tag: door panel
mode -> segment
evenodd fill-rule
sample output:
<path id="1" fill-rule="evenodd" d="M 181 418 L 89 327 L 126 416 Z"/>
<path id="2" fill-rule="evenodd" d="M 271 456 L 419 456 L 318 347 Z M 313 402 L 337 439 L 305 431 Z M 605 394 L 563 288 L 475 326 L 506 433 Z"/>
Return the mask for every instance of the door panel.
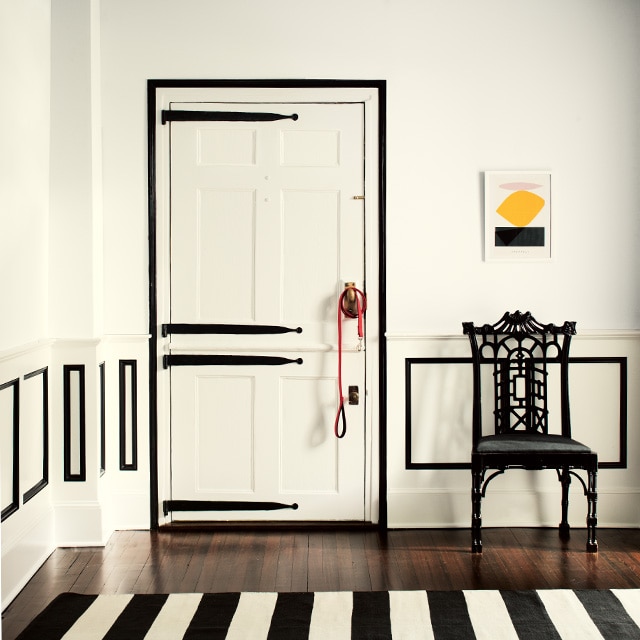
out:
<path id="1" fill-rule="evenodd" d="M 207 334 L 170 336 L 170 354 L 240 354 L 289 358 L 293 363 L 277 366 L 252 364 L 171 366 L 171 500 L 193 500 L 297 503 L 300 508 L 267 513 L 250 510 L 173 513 L 173 519 L 228 519 L 363 520 L 365 511 L 365 351 L 356 351 L 356 320 L 344 320 L 343 380 L 360 388 L 361 405 L 346 407 L 350 433 L 341 441 L 333 436 L 333 423 L 338 404 L 337 373 L 337 301 L 345 281 L 364 282 L 364 205 L 361 199 L 364 181 L 363 104 L 268 104 L 268 111 L 296 112 L 298 119 L 273 122 L 171 122 L 171 286 L 170 323 L 284 326 L 302 331 L 260 335 Z M 172 105 L 175 109 L 265 111 L 265 105 L 181 104 Z"/>
<path id="2" fill-rule="evenodd" d="M 255 242 L 255 195 L 253 191 L 206 190 L 198 190 L 197 229 L 198 245 L 192 259 L 197 295 L 189 300 L 196 306 L 190 313 L 201 323 L 213 318 L 219 322 L 231 322 L 254 320 L 255 310 L 254 246 Z M 233 273 L 224 278 L 218 275 L 228 267 L 229 255 L 233 255 Z M 234 301 L 225 306 L 218 303 L 222 300 Z"/>
<path id="3" fill-rule="evenodd" d="M 255 381 L 250 377 L 211 376 L 206 374 L 195 377 L 196 391 L 195 405 L 197 409 L 194 428 L 195 434 L 194 449 L 197 454 L 195 461 L 197 470 L 195 488 L 198 493 L 222 492 L 239 493 L 253 491 L 255 482 L 254 459 L 254 446 L 255 431 L 253 407 L 255 406 Z M 219 415 L 225 415 L 225 421 L 218 420 Z"/>
<path id="4" fill-rule="evenodd" d="M 331 423 L 337 400 L 335 379 L 283 378 L 281 382 L 282 406 L 281 440 L 286 443 L 281 452 L 281 485 L 283 492 L 303 493 L 312 492 L 338 492 L 338 479 L 339 459 L 338 443 L 324 427 Z"/>
<path id="5" fill-rule="evenodd" d="M 269 513 L 268 519 L 299 520 L 363 519 L 364 437 L 364 406 L 347 407 L 350 435 L 339 441 L 332 432 L 338 399 L 335 374 L 331 371 L 323 355 L 305 353 L 303 364 L 280 367 L 248 367 L 241 373 L 228 373 L 220 367 L 178 367 L 172 370 L 172 494 L 174 499 L 261 502 L 298 503 L 298 509 Z M 261 510 L 218 514 L 174 514 L 174 519 L 228 519 L 262 520 L 267 517 Z"/>
<path id="6" fill-rule="evenodd" d="M 282 194 L 282 234 L 283 238 L 282 259 L 282 319 L 284 323 L 303 322 L 309 325 L 328 320 L 333 317 L 332 306 L 336 293 L 336 284 L 339 280 L 339 241 L 340 219 L 339 212 L 340 192 L 287 191 Z"/>

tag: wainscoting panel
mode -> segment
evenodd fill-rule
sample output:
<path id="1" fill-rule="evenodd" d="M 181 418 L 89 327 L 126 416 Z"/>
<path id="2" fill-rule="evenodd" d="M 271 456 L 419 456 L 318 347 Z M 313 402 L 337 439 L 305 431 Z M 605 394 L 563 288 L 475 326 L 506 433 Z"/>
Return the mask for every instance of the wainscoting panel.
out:
<path id="1" fill-rule="evenodd" d="M 471 409 L 472 373 L 469 358 L 405 358 L 405 463 L 407 469 L 469 469 L 469 444 L 471 437 Z"/>
<path id="2" fill-rule="evenodd" d="M 120 360 L 119 365 L 119 427 L 120 449 L 120 470 L 133 471 L 138 470 L 137 419 L 137 362 L 133 360 Z"/>
<path id="3" fill-rule="evenodd" d="M 472 374 L 468 340 L 463 336 L 388 336 L 388 455 L 387 462 L 389 527 L 432 526 L 470 526 L 470 461 L 472 394 Z M 640 334 L 602 334 L 575 336 L 570 367 L 570 387 L 573 436 L 591 445 L 598 452 L 600 461 L 598 514 L 600 526 L 637 526 L 640 522 L 640 463 L 640 438 L 629 426 L 637 423 L 640 409 L 634 386 L 640 379 Z M 554 471 L 520 472 L 516 470 L 494 481 L 487 496 L 483 519 L 485 526 L 556 526 L 559 515 L 559 486 Z M 571 513 L 577 520 L 573 526 L 582 526 L 584 522 L 582 491 L 577 482 L 572 490 Z"/>
<path id="4" fill-rule="evenodd" d="M 1 562 L 2 584 L 2 608 L 6 607 L 19 592 L 54 548 L 54 516 L 52 504 L 49 467 L 50 443 L 49 433 L 50 425 L 50 341 L 41 341 L 18 346 L 0 353 L 0 467 L 2 490 L 2 558 Z"/>
<path id="5" fill-rule="evenodd" d="M 23 410 L 23 415 L 21 427 L 21 437 L 26 446 L 22 446 L 21 457 L 21 485 L 26 489 L 23 495 L 23 503 L 27 502 L 37 495 L 49 483 L 49 404 L 48 379 L 49 373 L 48 366 L 26 374 L 23 378 L 22 404 Z"/>
<path id="6" fill-rule="evenodd" d="M 586 442 L 599 453 L 599 469 L 627 469 L 628 419 L 628 357 L 602 357 L 590 358 L 582 357 L 570 359 L 570 389 L 572 434 L 574 438 Z"/>
<path id="7" fill-rule="evenodd" d="M 20 383 L 19 378 L 0 384 L 0 416 L 2 451 L 0 460 L 2 499 L 1 519 L 3 522 L 19 509 L 20 491 L 20 472 L 19 468 L 20 454 Z"/>
<path id="8" fill-rule="evenodd" d="M 405 419 L 406 469 L 470 469 L 469 446 L 471 439 L 471 417 L 472 372 L 470 358 L 405 358 L 406 415 Z M 570 382 L 573 436 L 578 440 L 587 441 L 599 454 L 599 468 L 626 468 L 627 452 L 627 357 L 612 357 L 608 358 L 570 358 Z M 587 427 L 596 421 L 604 427 L 594 430 Z"/>
<path id="9" fill-rule="evenodd" d="M 64 481 L 86 482 L 86 412 L 85 365 L 63 365 L 64 421 Z"/>
<path id="10" fill-rule="evenodd" d="M 138 425 L 148 425 L 148 335 L 134 335 L 35 342 L 0 353 L 0 456 L 2 528 L 2 607 L 7 606 L 56 546 L 103 546 L 115 529 L 143 529 L 149 526 L 149 455 L 149 443 L 148 430 Z"/>
<path id="11" fill-rule="evenodd" d="M 100 362 L 104 361 L 104 398 L 105 416 L 103 473 L 99 471 L 99 486 L 106 508 L 107 521 L 110 529 L 133 529 L 148 528 L 150 521 L 150 501 L 149 410 L 148 335 L 112 335 L 103 338 Z M 99 451 L 103 444 L 97 443 Z"/>

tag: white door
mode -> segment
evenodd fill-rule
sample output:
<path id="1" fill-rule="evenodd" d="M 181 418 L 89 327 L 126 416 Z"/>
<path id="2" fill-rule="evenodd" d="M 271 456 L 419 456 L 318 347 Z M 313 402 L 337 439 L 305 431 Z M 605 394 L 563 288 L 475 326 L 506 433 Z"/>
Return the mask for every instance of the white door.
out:
<path id="1" fill-rule="evenodd" d="M 365 267 L 364 204 L 364 110 L 363 104 L 248 104 L 172 103 L 170 125 L 170 282 L 169 357 L 165 359 L 170 380 L 170 516 L 174 520 L 365 520 L 366 331 L 360 351 L 356 319 L 342 319 L 342 378 L 345 397 L 349 386 L 359 388 L 359 404 L 345 404 L 347 434 L 340 440 L 333 433 L 338 401 L 338 299 L 346 281 L 364 290 Z"/>

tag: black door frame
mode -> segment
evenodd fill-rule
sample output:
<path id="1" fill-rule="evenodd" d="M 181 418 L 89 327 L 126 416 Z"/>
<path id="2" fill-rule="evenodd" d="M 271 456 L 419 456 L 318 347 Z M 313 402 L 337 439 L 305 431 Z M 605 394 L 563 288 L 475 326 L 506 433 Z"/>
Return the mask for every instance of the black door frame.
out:
<path id="1" fill-rule="evenodd" d="M 378 93 L 378 155 L 379 159 L 378 180 L 378 215 L 379 323 L 379 487 L 379 528 L 387 529 L 387 483 L 386 470 L 387 448 L 387 391 L 386 301 L 386 80 L 190 80 L 152 79 L 147 81 L 148 172 L 149 332 L 149 423 L 150 469 L 150 529 L 157 529 L 159 512 L 158 497 L 158 427 L 157 386 L 158 364 L 157 341 L 158 337 L 157 304 L 156 181 L 156 140 L 157 90 L 165 88 L 370 88 Z"/>

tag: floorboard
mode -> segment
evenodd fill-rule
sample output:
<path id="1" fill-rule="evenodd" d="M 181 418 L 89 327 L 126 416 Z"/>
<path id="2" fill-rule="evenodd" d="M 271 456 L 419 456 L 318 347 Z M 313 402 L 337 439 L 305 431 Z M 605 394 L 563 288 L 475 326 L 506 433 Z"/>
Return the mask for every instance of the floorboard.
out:
<path id="1" fill-rule="evenodd" d="M 173 531 L 169 532 L 123 531 L 114 533 L 104 548 L 57 548 L 2 616 L 3 640 L 13 640 L 32 618 L 60 592 L 95 593 L 154 593 L 185 592 L 377 590 L 456 589 L 615 588 L 640 587 L 640 529 L 599 529 L 599 553 L 585 553 L 585 530 L 575 530 L 570 541 L 561 541 L 555 529 L 485 529 L 483 533 L 484 553 L 471 554 L 469 530 L 394 530 L 386 532 L 337 530 L 209 531 Z"/>

